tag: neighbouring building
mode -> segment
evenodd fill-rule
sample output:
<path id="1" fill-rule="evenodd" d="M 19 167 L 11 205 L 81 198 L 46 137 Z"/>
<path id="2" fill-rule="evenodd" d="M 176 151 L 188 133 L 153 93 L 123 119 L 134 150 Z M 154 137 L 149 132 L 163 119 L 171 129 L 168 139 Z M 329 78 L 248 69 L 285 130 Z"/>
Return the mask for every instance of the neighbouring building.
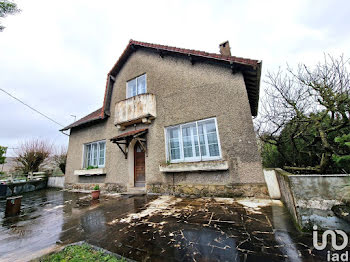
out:
<path id="1" fill-rule="evenodd" d="M 66 188 L 92 189 L 95 184 L 99 184 L 102 190 L 123 192 L 137 189 L 157 193 L 180 193 L 208 196 L 267 196 L 267 190 L 262 171 L 262 167 L 253 126 L 252 117 L 257 115 L 262 61 L 231 56 L 229 43 L 225 42 L 220 45 L 220 54 L 216 54 L 130 40 L 124 52 L 108 74 L 104 99 L 102 107 L 61 130 L 70 130 L 70 134 L 66 172 Z"/>

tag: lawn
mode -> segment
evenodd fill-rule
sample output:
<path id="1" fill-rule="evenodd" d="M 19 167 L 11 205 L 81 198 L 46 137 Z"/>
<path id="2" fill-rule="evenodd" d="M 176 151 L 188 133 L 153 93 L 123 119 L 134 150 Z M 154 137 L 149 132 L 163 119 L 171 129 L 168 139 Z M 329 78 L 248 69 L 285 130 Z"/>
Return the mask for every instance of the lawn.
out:
<path id="1" fill-rule="evenodd" d="M 65 248 L 61 251 L 57 253 L 52 254 L 47 257 L 40 259 L 40 261 L 45 262 L 67 262 L 65 261 L 76 262 L 82 261 L 91 262 L 126 262 L 126 259 L 119 259 L 111 255 L 105 254 L 104 252 L 96 250 L 85 243 L 81 245 L 75 245 L 69 246 Z"/>

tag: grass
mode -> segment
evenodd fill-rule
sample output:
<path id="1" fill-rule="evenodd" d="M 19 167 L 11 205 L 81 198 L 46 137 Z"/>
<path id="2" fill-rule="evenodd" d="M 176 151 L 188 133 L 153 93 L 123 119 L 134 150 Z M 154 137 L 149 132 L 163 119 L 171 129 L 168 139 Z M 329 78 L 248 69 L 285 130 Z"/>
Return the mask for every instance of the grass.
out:
<path id="1" fill-rule="evenodd" d="M 57 253 L 52 254 L 40 260 L 40 261 L 45 262 L 78 262 L 82 261 L 91 262 L 126 262 L 126 259 L 119 259 L 111 255 L 106 254 L 101 251 L 96 250 L 86 244 L 76 245 L 69 246 L 65 248 L 61 251 Z"/>

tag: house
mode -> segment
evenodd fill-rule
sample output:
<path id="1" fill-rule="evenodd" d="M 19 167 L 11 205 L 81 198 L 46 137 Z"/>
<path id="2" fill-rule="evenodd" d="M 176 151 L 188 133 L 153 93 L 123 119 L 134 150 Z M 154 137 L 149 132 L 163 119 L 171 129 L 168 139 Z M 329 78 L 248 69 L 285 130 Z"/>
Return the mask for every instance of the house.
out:
<path id="1" fill-rule="evenodd" d="M 199 51 L 130 40 L 126 48 L 107 76 L 104 99 L 102 107 L 61 130 L 70 130 L 69 144 L 66 171 L 66 188 L 92 189 L 93 185 L 100 184 L 102 190 L 122 192 L 138 189 L 146 192 L 202 195 L 241 196 L 267 196 L 267 190 L 263 175 L 252 118 L 257 115 L 262 61 L 231 56 L 229 42 L 220 44 L 220 54 L 216 54 Z"/>

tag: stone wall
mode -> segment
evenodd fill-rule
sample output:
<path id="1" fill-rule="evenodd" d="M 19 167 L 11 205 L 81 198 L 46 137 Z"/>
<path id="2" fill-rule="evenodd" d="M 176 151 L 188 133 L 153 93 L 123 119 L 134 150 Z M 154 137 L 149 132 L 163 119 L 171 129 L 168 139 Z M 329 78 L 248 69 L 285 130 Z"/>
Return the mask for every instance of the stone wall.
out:
<path id="1" fill-rule="evenodd" d="M 65 186 L 66 189 L 71 190 L 87 190 L 91 191 L 97 185 L 99 185 L 101 191 L 108 192 L 115 192 L 119 193 L 127 191 L 126 190 L 126 186 L 121 184 L 113 183 L 66 183 Z"/>
<path id="2" fill-rule="evenodd" d="M 189 184 L 165 185 L 160 183 L 158 184 L 153 184 L 147 185 L 147 193 L 173 194 L 183 196 L 197 196 L 210 197 L 214 196 L 221 197 L 249 197 L 264 198 L 268 198 L 268 191 L 265 183 L 257 184 L 238 184 L 216 185 L 208 185 L 202 184 L 196 185 Z"/>

